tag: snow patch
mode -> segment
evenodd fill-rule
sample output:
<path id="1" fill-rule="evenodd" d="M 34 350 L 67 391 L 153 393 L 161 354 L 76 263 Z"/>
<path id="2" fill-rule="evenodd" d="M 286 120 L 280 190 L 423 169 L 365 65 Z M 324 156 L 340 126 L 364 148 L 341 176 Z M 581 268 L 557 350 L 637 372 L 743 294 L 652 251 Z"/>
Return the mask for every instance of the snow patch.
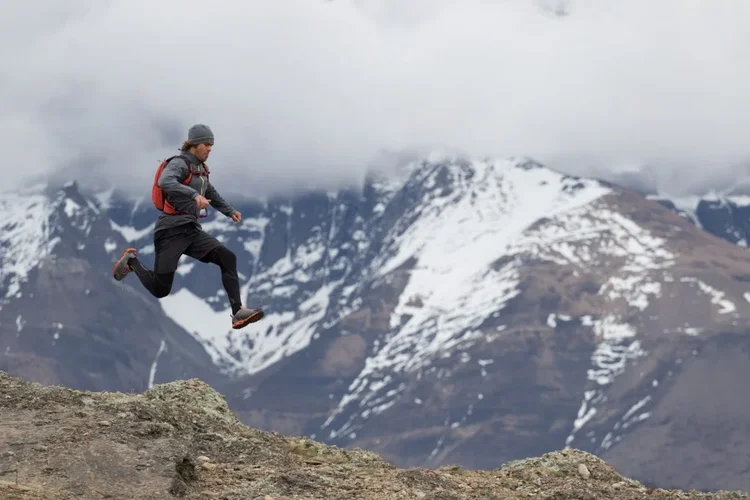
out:
<path id="1" fill-rule="evenodd" d="M 556 321 L 556 317 L 555 313 L 550 313 L 548 316 L 547 321 L 547 325 L 551 328 L 556 328 L 557 324 Z"/>
<path id="2" fill-rule="evenodd" d="M 249 325 L 241 330 L 232 330 L 231 325 L 231 309 L 214 311 L 207 301 L 200 298 L 187 289 L 183 288 L 159 301 L 166 314 L 201 343 L 214 362 L 229 375 L 253 374 L 292 354 L 307 347 L 327 309 L 330 291 L 339 284 L 332 283 L 321 288 L 299 306 L 295 312 L 267 312 L 261 322 Z M 243 287 L 242 297 L 247 297 L 249 286 Z"/>
<path id="3" fill-rule="evenodd" d="M 617 435 L 617 431 L 625 430 L 638 423 L 646 419 L 650 416 L 650 412 L 642 412 L 636 415 L 644 406 L 652 400 L 651 396 L 647 395 L 631 407 L 615 424 L 612 431 L 605 436 L 600 446 L 605 451 L 609 450 L 615 443 L 620 441 L 621 437 Z"/>
<path id="4" fill-rule="evenodd" d="M 104 248 L 107 253 L 111 253 L 116 250 L 117 246 L 116 242 L 114 242 L 111 238 L 107 238 L 104 244 Z"/>
<path id="5" fill-rule="evenodd" d="M 4 285 L 6 289 L 4 296 L 5 300 L 19 295 L 21 286 L 28 278 L 29 273 L 46 257 L 51 255 L 60 241 L 60 237 L 53 237 L 50 219 L 56 208 L 45 195 L 21 195 L 8 194 L 0 200 L 0 210 L 4 215 L 0 225 L 0 248 L 4 249 L 0 256 L 0 286 Z"/>
<path id="6" fill-rule="evenodd" d="M 164 340 L 161 340 L 160 345 L 150 369 L 148 388 L 149 389 L 153 388 L 154 381 L 157 368 L 158 359 L 162 353 L 166 348 L 166 344 Z"/>
<path id="7" fill-rule="evenodd" d="M 130 243 L 138 241 L 152 233 L 155 226 L 155 222 L 145 228 L 141 229 L 137 229 L 131 226 L 122 226 L 111 220 L 109 222 L 112 229 L 120 233 L 126 241 Z"/>
<path id="8" fill-rule="evenodd" d="M 194 268 L 195 264 L 194 262 L 185 262 L 187 263 L 183 263 L 179 264 L 176 273 L 182 275 L 180 276 L 184 276 L 186 275 Z"/>
<path id="9" fill-rule="evenodd" d="M 63 209 L 66 214 L 68 218 L 73 218 L 81 211 L 81 206 L 70 198 L 64 198 L 64 207 Z"/>
<path id="10" fill-rule="evenodd" d="M 734 303 L 724 298 L 725 296 L 725 292 L 715 289 L 697 278 L 691 277 L 684 277 L 679 279 L 682 282 L 696 283 L 702 292 L 711 296 L 711 303 L 719 306 L 718 314 L 726 314 L 737 311 Z"/>

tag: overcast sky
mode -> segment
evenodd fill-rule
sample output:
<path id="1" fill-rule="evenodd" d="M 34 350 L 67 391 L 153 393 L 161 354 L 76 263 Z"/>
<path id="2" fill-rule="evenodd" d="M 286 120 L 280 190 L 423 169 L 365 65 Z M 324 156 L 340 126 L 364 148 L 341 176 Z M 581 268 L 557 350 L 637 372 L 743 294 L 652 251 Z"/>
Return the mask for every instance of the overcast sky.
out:
<path id="1" fill-rule="evenodd" d="M 538 7 L 556 0 L 250 0 L 158 0 L 6 0 L 0 20 L 0 149 L 5 155 L 4 185 L 45 172 L 71 173 L 82 182 L 115 174 L 119 186 L 148 192 L 157 160 L 175 151 L 192 123 L 207 122 L 217 135 L 211 160 L 216 185 L 247 186 L 248 192 L 260 194 L 312 181 L 325 188 L 355 180 L 381 150 L 449 148 L 475 155 L 527 155 L 571 173 L 603 172 L 647 164 L 662 185 L 676 190 L 717 181 L 709 166 L 721 170 L 721 180 L 745 177 L 750 156 L 750 0 L 572 0 L 569 15 L 558 19 Z"/>

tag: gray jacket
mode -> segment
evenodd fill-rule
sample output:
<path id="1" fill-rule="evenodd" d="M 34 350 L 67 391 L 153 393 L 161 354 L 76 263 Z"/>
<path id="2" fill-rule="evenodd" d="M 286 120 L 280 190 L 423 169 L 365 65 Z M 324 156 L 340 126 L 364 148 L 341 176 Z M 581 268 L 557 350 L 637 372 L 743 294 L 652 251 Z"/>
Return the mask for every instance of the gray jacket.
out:
<path id="1" fill-rule="evenodd" d="M 189 223 L 197 224 L 199 228 L 199 209 L 195 199 L 199 194 L 210 200 L 210 205 L 218 211 L 228 217 L 232 216 L 235 210 L 229 203 L 225 201 L 211 184 L 206 176 L 193 175 L 191 181 L 188 185 L 182 184 L 189 172 L 189 168 L 186 162 L 181 158 L 173 158 L 166 166 L 159 179 L 158 184 L 162 189 L 167 200 L 173 205 L 176 210 L 185 214 L 174 215 L 160 214 L 155 224 L 155 232 Z M 182 155 L 190 159 L 195 166 L 201 171 L 205 170 L 205 166 L 189 153 L 183 151 Z"/>

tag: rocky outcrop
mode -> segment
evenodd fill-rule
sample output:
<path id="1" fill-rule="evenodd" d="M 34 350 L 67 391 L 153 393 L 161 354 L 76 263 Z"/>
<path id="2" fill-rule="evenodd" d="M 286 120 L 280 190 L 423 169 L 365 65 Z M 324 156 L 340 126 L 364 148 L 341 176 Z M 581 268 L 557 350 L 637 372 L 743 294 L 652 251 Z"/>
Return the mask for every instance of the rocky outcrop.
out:
<path id="1" fill-rule="evenodd" d="M 710 496 L 701 493 L 653 489 L 619 475 L 611 466 L 592 455 L 576 450 L 548 453 L 540 457 L 507 463 L 494 470 L 469 470 L 456 466 L 444 466 L 436 469 L 396 467 L 370 452 L 359 449 L 348 450 L 324 445 L 312 440 L 252 429 L 242 424 L 227 406 L 223 397 L 197 378 L 158 385 L 141 394 L 84 392 L 57 386 L 44 386 L 0 373 L 0 497 L 7 499 L 46 499 L 101 498 L 153 499 L 173 497 L 239 499 L 326 498 L 397 499 L 430 498 L 441 499 L 606 498 L 750 498 L 749 494 L 720 492 Z"/>

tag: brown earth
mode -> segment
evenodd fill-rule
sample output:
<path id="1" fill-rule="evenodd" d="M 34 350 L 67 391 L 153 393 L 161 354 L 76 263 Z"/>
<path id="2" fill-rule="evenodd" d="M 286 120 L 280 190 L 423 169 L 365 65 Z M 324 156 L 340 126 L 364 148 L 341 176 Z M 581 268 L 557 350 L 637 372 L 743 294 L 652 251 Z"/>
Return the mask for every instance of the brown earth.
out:
<path id="1" fill-rule="evenodd" d="M 434 469 L 396 467 L 370 452 L 358 449 L 349 450 L 323 445 L 312 440 L 252 429 L 240 423 L 219 394 L 197 378 L 160 385 L 141 394 L 85 392 L 28 382 L 0 372 L 0 497 L 7 499 L 156 499 L 171 498 L 264 499 L 384 499 L 468 499 L 575 498 L 579 499 L 702 498 L 750 498 L 750 494 L 723 492 L 712 494 L 646 488 L 638 482 L 620 476 L 613 468 L 595 456 L 576 450 L 549 453 L 540 457 L 508 463 L 495 470 L 468 470 L 450 465 Z"/>

